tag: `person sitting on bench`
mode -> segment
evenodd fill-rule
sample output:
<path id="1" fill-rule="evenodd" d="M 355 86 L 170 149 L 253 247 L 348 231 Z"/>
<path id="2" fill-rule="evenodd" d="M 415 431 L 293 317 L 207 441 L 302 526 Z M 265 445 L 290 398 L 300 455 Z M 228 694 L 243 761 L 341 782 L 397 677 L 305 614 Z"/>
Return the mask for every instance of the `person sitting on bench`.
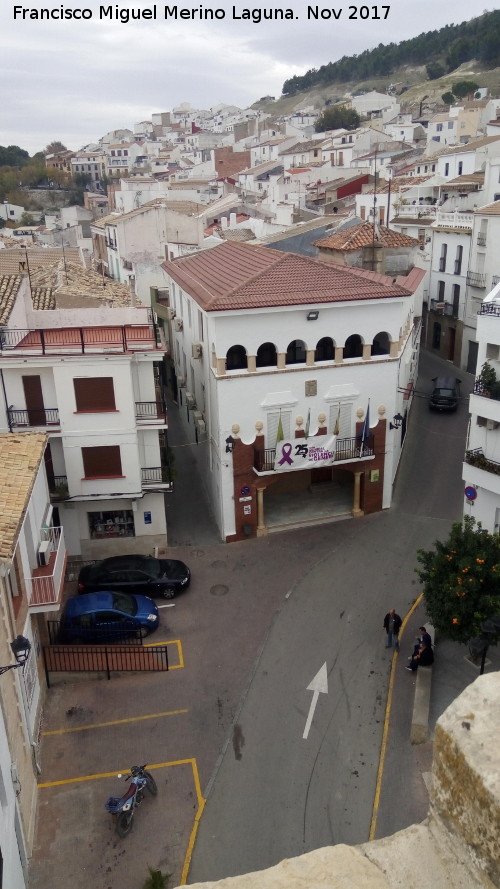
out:
<path id="1" fill-rule="evenodd" d="M 429 666 L 433 664 L 434 656 L 432 646 L 428 644 L 424 644 L 417 653 L 412 656 L 410 663 L 406 668 L 407 670 L 416 671 L 419 666 Z"/>

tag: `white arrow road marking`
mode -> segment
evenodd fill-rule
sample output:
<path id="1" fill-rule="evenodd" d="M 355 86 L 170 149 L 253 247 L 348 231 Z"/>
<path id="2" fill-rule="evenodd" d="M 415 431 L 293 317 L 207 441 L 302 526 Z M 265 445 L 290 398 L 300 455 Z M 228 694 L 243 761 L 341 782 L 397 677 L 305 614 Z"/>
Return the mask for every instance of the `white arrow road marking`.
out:
<path id="1" fill-rule="evenodd" d="M 307 739 L 320 692 L 321 693 L 328 693 L 327 666 L 326 661 L 308 686 L 306 690 L 313 691 L 313 695 L 303 735 L 303 739 Z"/>

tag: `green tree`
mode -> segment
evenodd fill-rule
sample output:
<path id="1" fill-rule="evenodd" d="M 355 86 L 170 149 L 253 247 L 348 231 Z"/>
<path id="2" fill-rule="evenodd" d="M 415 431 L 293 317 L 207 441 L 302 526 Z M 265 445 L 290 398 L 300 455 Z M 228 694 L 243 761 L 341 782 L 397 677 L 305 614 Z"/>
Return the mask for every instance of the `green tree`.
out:
<path id="1" fill-rule="evenodd" d="M 454 95 L 451 91 L 448 91 L 443 94 L 441 98 L 442 98 L 443 103 L 450 105 L 454 104 L 455 100 L 455 96 Z"/>
<path id="2" fill-rule="evenodd" d="M 343 107 L 334 107 L 327 107 L 318 118 L 315 124 L 315 132 L 322 132 L 326 130 L 341 129 L 339 128 L 350 129 L 356 129 L 360 124 L 360 116 L 355 110 Z"/>
<path id="3" fill-rule="evenodd" d="M 33 216 L 29 213 L 25 211 L 22 215 L 20 221 L 20 225 L 25 226 L 33 226 L 35 223 Z"/>
<path id="4" fill-rule="evenodd" d="M 462 80 L 464 81 L 459 81 L 453 85 L 452 90 L 453 94 L 458 98 L 463 98 L 472 96 L 479 88 L 478 84 L 473 81 Z"/>
<path id="5" fill-rule="evenodd" d="M 431 62 L 426 65 L 426 72 L 429 80 L 434 80 L 439 78 L 443 76 L 446 72 L 444 66 L 437 62 Z"/>
<path id="6" fill-rule="evenodd" d="M 53 140 L 48 144 L 44 150 L 44 154 L 51 154 L 67 150 L 66 146 L 59 140 Z"/>
<path id="7" fill-rule="evenodd" d="M 466 643 L 470 638 L 481 635 L 481 624 L 494 614 L 500 612 L 500 536 L 491 534 L 470 516 L 465 516 L 463 522 L 454 523 L 448 540 L 444 542 L 436 541 L 433 550 L 418 550 L 417 559 L 421 566 L 415 570 L 424 586 L 424 596 L 427 613 L 437 632 L 455 641 Z"/>

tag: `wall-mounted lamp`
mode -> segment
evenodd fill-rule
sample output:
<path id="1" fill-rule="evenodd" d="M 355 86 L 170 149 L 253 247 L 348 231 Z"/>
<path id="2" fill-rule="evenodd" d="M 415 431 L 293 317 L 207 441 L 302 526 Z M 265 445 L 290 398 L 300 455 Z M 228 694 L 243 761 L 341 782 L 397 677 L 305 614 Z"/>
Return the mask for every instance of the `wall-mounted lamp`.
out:
<path id="1" fill-rule="evenodd" d="M 29 640 L 19 634 L 16 639 L 10 644 L 11 649 L 16 659 L 16 663 L 6 666 L 0 667 L 0 675 L 12 669 L 17 669 L 25 664 L 29 656 L 31 649 L 31 644 Z"/>
<path id="2" fill-rule="evenodd" d="M 402 424 L 404 418 L 400 415 L 402 414 L 397 413 L 393 418 L 393 422 L 390 422 L 390 428 L 391 430 L 400 428 Z"/>
<path id="3" fill-rule="evenodd" d="M 315 310 L 311 311 L 309 311 L 307 315 L 307 319 L 308 321 L 317 320 L 319 316 L 319 311 Z"/>
<path id="4" fill-rule="evenodd" d="M 230 435 L 226 439 L 225 441 L 226 445 L 226 453 L 232 453 L 234 446 L 235 439 Z"/>

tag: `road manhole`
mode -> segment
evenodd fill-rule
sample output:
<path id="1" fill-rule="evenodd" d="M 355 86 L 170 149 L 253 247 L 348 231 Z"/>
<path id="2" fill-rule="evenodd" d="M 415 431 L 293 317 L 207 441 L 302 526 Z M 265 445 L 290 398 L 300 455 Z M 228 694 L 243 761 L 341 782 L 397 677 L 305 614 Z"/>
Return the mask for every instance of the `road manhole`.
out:
<path id="1" fill-rule="evenodd" d="M 215 596 L 223 596 L 227 594 L 229 590 L 228 586 L 221 584 L 215 584 L 210 589 L 210 593 Z"/>

